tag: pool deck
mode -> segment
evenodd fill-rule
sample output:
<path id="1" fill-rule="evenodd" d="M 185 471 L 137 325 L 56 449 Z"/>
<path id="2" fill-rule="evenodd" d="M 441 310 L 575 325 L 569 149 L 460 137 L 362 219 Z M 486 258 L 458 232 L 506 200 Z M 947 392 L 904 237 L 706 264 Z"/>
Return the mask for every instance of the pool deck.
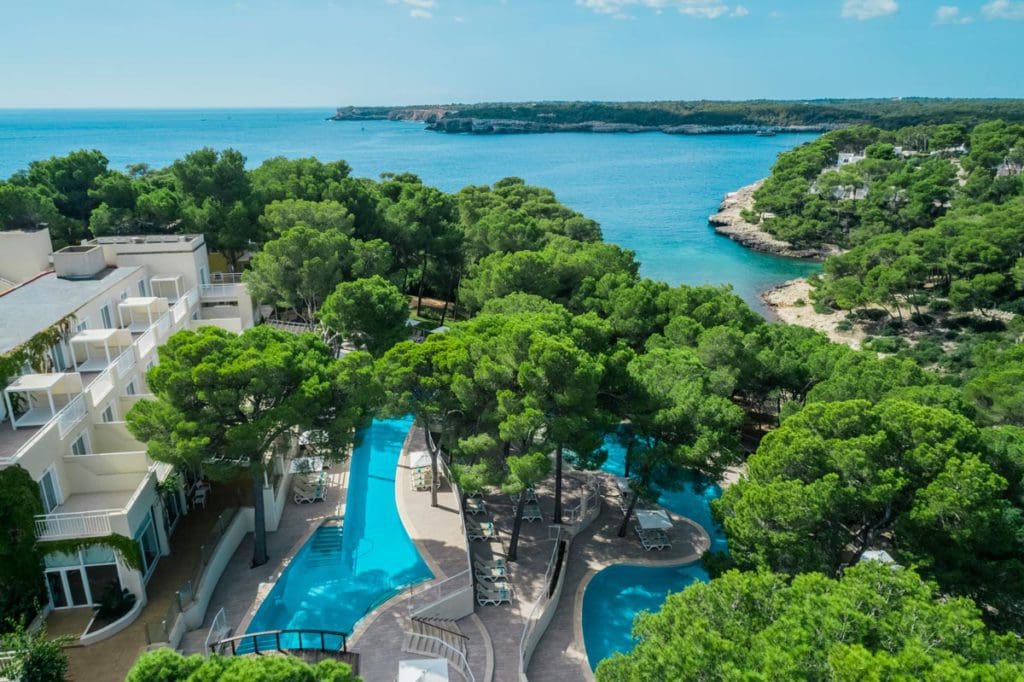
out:
<path id="1" fill-rule="evenodd" d="M 669 550 L 646 552 L 632 532 L 623 538 L 616 537 L 623 515 L 616 506 L 607 502 L 614 497 L 612 478 L 606 474 L 599 474 L 602 480 L 604 496 L 601 512 L 588 528 L 575 537 L 567 561 L 567 570 L 560 605 L 535 651 L 527 671 L 529 679 L 570 681 L 594 679 L 586 654 L 582 630 L 582 607 L 584 591 L 591 578 L 600 570 L 614 564 L 661 566 L 687 564 L 698 560 L 711 544 L 707 532 L 693 521 L 668 512 L 675 525 L 672 534 L 673 547 Z"/>

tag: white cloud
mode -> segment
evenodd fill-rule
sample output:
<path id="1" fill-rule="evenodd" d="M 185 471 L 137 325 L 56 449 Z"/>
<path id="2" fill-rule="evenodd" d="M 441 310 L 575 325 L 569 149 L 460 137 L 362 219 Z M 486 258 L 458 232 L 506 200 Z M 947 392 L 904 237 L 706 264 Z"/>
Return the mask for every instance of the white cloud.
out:
<path id="1" fill-rule="evenodd" d="M 388 3 L 394 5 L 401 5 L 409 9 L 409 15 L 414 18 L 425 19 L 429 19 L 433 17 L 433 12 L 437 5 L 437 0 L 387 0 Z"/>
<path id="2" fill-rule="evenodd" d="M 1024 19 L 1024 2 L 1020 1 L 1000 0 L 993 0 L 982 7 L 982 12 L 988 19 L 1001 19 L 1020 20 Z"/>
<path id="3" fill-rule="evenodd" d="M 898 3 L 894 0 L 844 0 L 842 8 L 842 17 L 860 20 L 866 20 L 891 15 L 896 13 L 898 9 Z"/>
<path id="4" fill-rule="evenodd" d="M 750 11 L 742 5 L 731 5 L 721 0 L 576 0 L 576 4 L 600 13 L 607 14 L 620 18 L 626 18 L 628 9 L 635 7 L 651 9 L 660 14 L 664 9 L 674 9 L 685 15 L 701 18 L 714 19 L 725 16 L 740 17 L 746 16 Z"/>
<path id="5" fill-rule="evenodd" d="M 961 25 L 973 22 L 973 18 L 969 16 L 964 16 L 960 14 L 960 8 L 956 6 L 946 5 L 942 5 L 936 9 L 934 22 L 937 24 L 956 24 Z"/>

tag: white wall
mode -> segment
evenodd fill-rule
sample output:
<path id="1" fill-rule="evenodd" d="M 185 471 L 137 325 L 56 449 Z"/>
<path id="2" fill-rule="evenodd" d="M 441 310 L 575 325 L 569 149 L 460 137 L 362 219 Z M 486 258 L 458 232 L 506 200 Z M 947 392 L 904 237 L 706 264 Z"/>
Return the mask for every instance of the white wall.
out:
<path id="1" fill-rule="evenodd" d="M 0 277 L 13 283 L 18 284 L 37 274 L 50 268 L 49 256 L 53 249 L 48 229 L 27 232 L 19 231 L 0 231 Z"/>

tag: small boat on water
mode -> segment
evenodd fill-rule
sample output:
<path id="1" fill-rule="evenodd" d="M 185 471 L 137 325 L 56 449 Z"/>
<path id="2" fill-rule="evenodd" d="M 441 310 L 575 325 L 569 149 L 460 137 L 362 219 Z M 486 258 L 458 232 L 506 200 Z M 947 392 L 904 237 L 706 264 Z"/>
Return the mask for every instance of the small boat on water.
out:
<path id="1" fill-rule="evenodd" d="M 755 135 L 759 137 L 772 137 L 776 136 L 776 132 L 773 130 L 764 129 L 756 131 Z"/>

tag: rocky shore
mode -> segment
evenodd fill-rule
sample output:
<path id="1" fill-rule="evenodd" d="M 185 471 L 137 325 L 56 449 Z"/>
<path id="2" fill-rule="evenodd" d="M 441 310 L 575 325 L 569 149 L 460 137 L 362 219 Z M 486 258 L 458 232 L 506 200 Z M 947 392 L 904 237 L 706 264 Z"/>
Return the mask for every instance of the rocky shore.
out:
<path id="1" fill-rule="evenodd" d="M 811 298 L 811 287 L 807 278 L 798 278 L 784 283 L 762 293 L 761 298 L 769 308 L 777 320 L 786 323 L 807 327 L 825 333 L 833 342 L 846 344 L 854 349 L 859 349 L 866 336 L 864 329 L 856 325 L 849 330 L 839 330 L 838 325 L 847 316 L 839 312 L 819 313 L 814 310 Z"/>
<path id="2" fill-rule="evenodd" d="M 829 245 L 818 248 L 800 248 L 775 237 L 757 225 L 747 222 L 741 215 L 744 210 L 752 208 L 754 204 L 753 194 L 764 183 L 763 179 L 725 195 L 719 207 L 718 213 L 711 215 L 708 220 L 716 232 L 733 240 L 748 248 L 759 251 L 787 257 L 817 260 L 823 260 L 828 257 L 839 253 L 839 248 Z"/>

